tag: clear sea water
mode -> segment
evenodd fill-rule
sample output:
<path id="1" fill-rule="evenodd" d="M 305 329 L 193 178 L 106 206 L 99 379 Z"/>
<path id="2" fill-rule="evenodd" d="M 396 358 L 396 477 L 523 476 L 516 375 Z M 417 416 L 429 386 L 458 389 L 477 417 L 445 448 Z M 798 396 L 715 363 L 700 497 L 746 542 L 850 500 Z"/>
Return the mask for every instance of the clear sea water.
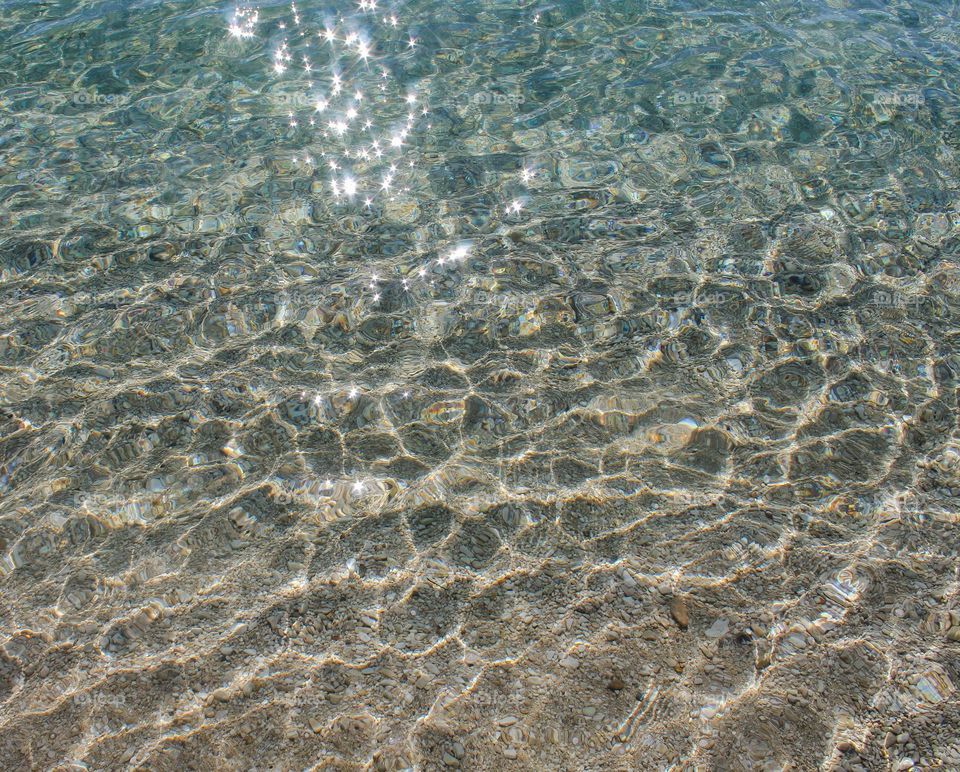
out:
<path id="1" fill-rule="evenodd" d="M 960 769 L 960 643 L 958 378 L 960 374 L 960 6 L 956 2 L 483 0 L 232 4 L 143 0 L 0 0 L 0 769 L 634 769 Z"/>

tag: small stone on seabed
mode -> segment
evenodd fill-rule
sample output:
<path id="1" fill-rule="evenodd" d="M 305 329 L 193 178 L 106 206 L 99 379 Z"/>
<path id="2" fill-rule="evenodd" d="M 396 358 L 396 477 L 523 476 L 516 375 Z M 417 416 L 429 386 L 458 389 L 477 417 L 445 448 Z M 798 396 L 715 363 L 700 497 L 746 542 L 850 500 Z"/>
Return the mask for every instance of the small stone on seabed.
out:
<path id="1" fill-rule="evenodd" d="M 670 606 L 670 613 L 674 620 L 681 629 L 687 629 L 689 622 L 689 617 L 685 599 L 681 596 L 675 596 L 671 599 Z"/>
<path id="2" fill-rule="evenodd" d="M 729 628 L 729 623 L 724 617 L 715 621 L 711 627 L 706 630 L 705 635 L 709 638 L 719 638 L 726 634 Z"/>

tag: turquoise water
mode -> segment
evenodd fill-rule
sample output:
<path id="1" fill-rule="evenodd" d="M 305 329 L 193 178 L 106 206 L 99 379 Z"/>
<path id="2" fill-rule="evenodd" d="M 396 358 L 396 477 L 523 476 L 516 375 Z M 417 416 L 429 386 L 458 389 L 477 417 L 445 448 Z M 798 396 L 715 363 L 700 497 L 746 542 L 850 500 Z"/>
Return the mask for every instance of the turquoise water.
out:
<path id="1" fill-rule="evenodd" d="M 0 766 L 4 769 L 857 769 L 960 768 L 958 335 L 960 232 L 960 6 L 955 2 L 315 2 L 253 3 L 0 1 Z"/>

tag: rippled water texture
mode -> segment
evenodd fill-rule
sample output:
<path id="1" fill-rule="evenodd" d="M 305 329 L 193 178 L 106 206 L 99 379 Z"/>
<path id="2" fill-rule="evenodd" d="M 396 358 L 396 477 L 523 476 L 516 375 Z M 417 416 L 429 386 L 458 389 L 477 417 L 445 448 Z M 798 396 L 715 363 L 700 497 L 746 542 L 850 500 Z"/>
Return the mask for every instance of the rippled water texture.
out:
<path id="1" fill-rule="evenodd" d="M 960 7 L 957 3 L 818 0 L 647 2 L 440 0 L 234 5 L 188 0 L 0 0 L 0 768 L 7 770 L 525 769 L 529 770 L 960 769 L 960 583 L 958 579 L 960 308 Z"/>

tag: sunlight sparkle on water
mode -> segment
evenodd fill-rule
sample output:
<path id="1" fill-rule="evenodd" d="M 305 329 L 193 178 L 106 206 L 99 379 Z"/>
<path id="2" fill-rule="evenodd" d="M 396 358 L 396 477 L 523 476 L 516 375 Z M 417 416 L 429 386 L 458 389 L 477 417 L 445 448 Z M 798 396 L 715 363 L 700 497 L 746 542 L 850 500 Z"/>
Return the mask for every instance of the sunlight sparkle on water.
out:
<path id="1" fill-rule="evenodd" d="M 397 30 L 401 20 L 394 14 L 380 17 L 370 13 L 376 9 L 376 0 L 359 0 L 356 13 L 312 19 L 301 16 L 294 3 L 290 4 L 293 27 L 305 26 L 295 38 L 284 31 L 288 25 L 275 19 L 267 22 L 258 12 L 238 7 L 231 20 L 230 35 L 240 38 L 253 37 L 254 24 L 271 25 L 278 38 L 273 41 L 273 69 L 278 79 L 288 80 L 303 92 L 308 110 L 300 121 L 296 110 L 288 113 L 289 132 L 285 141 L 294 145 L 294 157 L 304 157 L 301 173 L 326 176 L 321 168 L 314 165 L 310 154 L 319 154 L 330 171 L 323 187 L 332 206 L 360 206 L 365 213 L 375 214 L 378 201 L 395 201 L 412 190 L 409 176 L 416 173 L 420 130 L 431 126 L 420 118 L 428 115 L 429 91 L 420 83 L 404 82 L 393 76 L 394 57 L 411 58 L 418 44 L 416 36 Z M 442 249 L 434 264 L 452 266 L 464 261 L 472 250 L 469 241 Z M 526 196 L 518 196 L 496 207 L 503 216 L 516 216 L 524 209 Z M 401 281 L 403 290 L 409 292 L 430 273 L 425 265 Z M 526 165 L 518 171 L 524 186 L 536 177 L 536 170 Z M 372 282 L 370 297 L 377 303 L 381 296 Z M 384 51 L 405 50 L 401 55 L 378 52 L 380 45 Z M 321 57 L 315 44 L 321 40 L 325 51 Z M 324 113 L 324 120 L 314 120 L 313 115 Z"/>
<path id="2" fill-rule="evenodd" d="M 337 158 L 356 159 L 363 162 L 351 176 L 331 179 L 330 188 L 335 202 L 343 205 L 362 193 L 363 204 L 369 211 L 374 203 L 373 191 L 391 192 L 395 187 L 402 193 L 411 189 L 397 178 L 397 160 L 407 160 L 405 168 L 413 170 L 415 163 L 403 157 L 415 144 L 410 136 L 417 130 L 418 115 L 426 115 L 427 108 L 414 88 L 392 83 L 390 59 L 376 55 L 377 42 L 393 41 L 392 47 L 406 39 L 408 51 L 416 46 L 416 38 L 407 34 L 399 39 L 393 29 L 400 23 L 395 14 L 384 18 L 382 27 L 378 27 L 378 18 L 367 13 L 376 10 L 376 0 L 359 0 L 359 15 L 328 17 L 320 21 L 322 28 L 302 31 L 297 37 L 283 37 L 273 48 L 273 70 L 276 75 L 287 77 L 306 92 L 304 102 L 313 106 L 312 114 L 325 113 L 328 119 L 319 124 L 310 114 L 302 116 L 290 111 L 288 119 L 292 140 L 310 146 L 324 158 L 330 157 L 330 169 L 338 170 Z M 256 12 L 237 9 L 230 26 L 230 33 L 237 37 L 256 21 L 265 22 Z M 328 64 L 318 64 L 316 56 L 308 55 L 311 40 L 319 39 L 329 46 Z M 301 16 L 295 3 L 290 3 L 293 25 L 309 24 L 309 19 Z M 372 100 L 366 100 L 363 93 L 376 84 L 382 95 Z M 287 23 L 274 22 L 278 30 L 287 30 Z M 378 171 L 379 164 L 390 164 L 390 171 Z M 397 91 L 404 95 L 393 101 L 388 95 Z M 419 108 L 400 112 L 400 105 Z M 399 128 L 396 120 L 405 119 Z M 303 66 L 293 66 L 295 60 Z"/>
<path id="3" fill-rule="evenodd" d="M 229 26 L 229 31 L 232 36 L 239 39 L 250 38 L 254 37 L 257 23 L 259 19 L 259 12 L 253 9 L 245 7 L 238 7 L 233 12 Z"/>

